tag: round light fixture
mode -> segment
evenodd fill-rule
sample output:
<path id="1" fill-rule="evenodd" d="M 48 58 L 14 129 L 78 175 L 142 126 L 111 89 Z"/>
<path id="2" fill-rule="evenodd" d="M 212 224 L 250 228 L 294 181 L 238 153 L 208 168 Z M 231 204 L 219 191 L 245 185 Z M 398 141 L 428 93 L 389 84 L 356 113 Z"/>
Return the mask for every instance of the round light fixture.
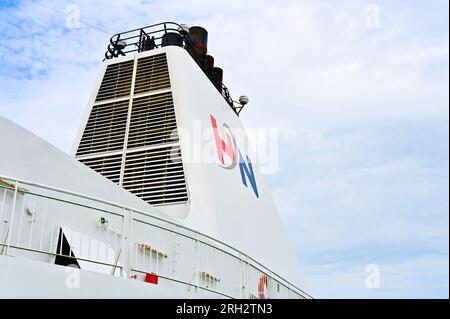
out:
<path id="1" fill-rule="evenodd" d="M 244 106 L 244 105 L 248 104 L 249 100 L 249 98 L 247 96 L 243 95 L 239 97 L 239 103 Z"/>

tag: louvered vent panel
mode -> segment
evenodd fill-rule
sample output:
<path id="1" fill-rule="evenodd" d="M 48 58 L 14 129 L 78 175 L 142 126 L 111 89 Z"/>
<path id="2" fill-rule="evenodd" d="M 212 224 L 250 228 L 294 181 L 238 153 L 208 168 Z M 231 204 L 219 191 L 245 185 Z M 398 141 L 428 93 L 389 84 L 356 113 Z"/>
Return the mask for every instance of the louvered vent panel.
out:
<path id="1" fill-rule="evenodd" d="M 80 155 L 117 150 L 123 149 L 129 101 L 122 101 L 99 105 L 94 105 L 81 139 L 76 155 Z"/>
<path id="2" fill-rule="evenodd" d="M 128 148 L 147 146 L 177 141 L 178 139 L 176 132 L 176 122 L 172 96 L 171 92 L 140 98 L 134 98 L 131 116 L 131 121 L 128 142 Z"/>
<path id="3" fill-rule="evenodd" d="M 160 89 L 170 88 L 170 83 L 167 63 L 166 54 L 159 54 L 152 56 L 148 57 L 139 59 L 137 65 L 137 70 L 135 84 L 134 94 L 138 94 Z"/>
<path id="4" fill-rule="evenodd" d="M 185 179 L 181 159 L 180 149 L 177 145 L 176 147 L 165 147 L 149 150 L 129 153 L 127 154 L 124 174 L 123 187 L 144 200 L 154 205 L 158 205 L 176 203 L 182 203 L 187 201 L 187 193 Z"/>
<path id="5" fill-rule="evenodd" d="M 85 159 L 80 159 L 80 161 L 92 169 L 96 171 L 114 182 L 114 183 L 119 184 L 121 165 L 122 157 L 121 153 L 117 155 L 103 156 L 101 157 Z"/>
<path id="6" fill-rule="evenodd" d="M 134 61 L 128 61 L 121 63 L 108 65 L 98 93 L 96 98 L 96 102 L 121 97 L 129 96 L 131 92 L 131 85 L 133 73 Z"/>

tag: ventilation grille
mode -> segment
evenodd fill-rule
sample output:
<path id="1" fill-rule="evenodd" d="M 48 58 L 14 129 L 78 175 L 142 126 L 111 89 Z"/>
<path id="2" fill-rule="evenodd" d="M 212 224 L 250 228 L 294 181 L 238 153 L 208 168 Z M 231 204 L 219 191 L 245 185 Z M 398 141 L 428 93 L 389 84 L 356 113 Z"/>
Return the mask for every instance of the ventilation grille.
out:
<path id="1" fill-rule="evenodd" d="M 102 82 L 95 102 L 122 97 L 129 96 L 131 91 L 131 85 L 133 73 L 134 61 L 129 61 L 121 63 L 108 65 Z"/>
<path id="2" fill-rule="evenodd" d="M 153 205 L 157 205 L 177 203 L 182 203 L 187 201 L 187 193 L 185 179 L 182 166 L 180 150 L 178 146 L 173 147 L 165 147 L 149 150 L 129 153 L 127 154 L 124 174 L 123 187 L 132 193 Z"/>
<path id="3" fill-rule="evenodd" d="M 126 126 L 129 101 L 122 101 L 99 105 L 94 105 L 93 107 L 78 148 L 76 155 L 90 154 L 92 153 L 119 150 L 123 148 Z"/>
<path id="4" fill-rule="evenodd" d="M 176 120 L 173 99 L 170 89 L 170 83 L 166 53 L 139 59 L 120 63 L 108 65 L 93 107 L 80 141 L 76 155 L 81 162 L 152 205 L 178 204 L 187 202 L 188 198 L 185 179 L 178 140 Z M 134 92 L 130 89 L 134 82 Z M 142 96 L 133 97 L 134 93 Z M 126 160 L 122 161 L 124 155 Z"/>
<path id="5" fill-rule="evenodd" d="M 101 174 L 107 178 L 113 181 L 114 183 L 119 184 L 122 157 L 121 153 L 117 155 L 105 156 L 93 158 L 85 159 L 80 159 L 80 163 L 81 162 L 97 172 Z"/>
<path id="6" fill-rule="evenodd" d="M 156 55 L 139 59 L 137 65 L 137 70 L 135 84 L 134 94 L 142 93 L 160 89 L 170 88 L 170 83 L 167 62 L 166 56 L 167 55 L 163 54 Z"/>
<path id="7" fill-rule="evenodd" d="M 140 98 L 134 99 L 131 116 L 131 122 L 128 141 L 128 148 L 147 146 L 177 141 L 178 139 L 176 131 L 176 122 L 172 96 L 171 92 Z"/>

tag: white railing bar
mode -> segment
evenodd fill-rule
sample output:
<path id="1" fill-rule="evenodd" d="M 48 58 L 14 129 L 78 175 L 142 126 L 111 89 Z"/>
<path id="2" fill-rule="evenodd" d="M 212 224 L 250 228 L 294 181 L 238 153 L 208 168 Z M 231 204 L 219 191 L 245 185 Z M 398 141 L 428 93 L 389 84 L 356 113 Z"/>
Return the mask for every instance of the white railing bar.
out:
<path id="1" fill-rule="evenodd" d="M 18 233 L 17 244 L 20 245 L 21 237 L 22 232 L 23 218 L 25 211 L 25 202 L 26 202 L 28 197 L 26 196 L 24 196 L 22 204 L 22 210 L 20 214 L 21 215 L 20 220 L 19 228 Z"/>
<path id="2" fill-rule="evenodd" d="M 125 231 L 124 236 L 126 240 L 125 242 L 126 246 L 125 252 L 126 252 L 124 263 L 126 272 L 127 278 L 130 278 L 131 274 L 131 268 L 130 261 L 131 253 L 133 242 L 133 230 L 132 232 L 133 226 L 132 222 L 133 218 L 133 212 L 132 210 L 128 210 L 128 214 L 124 215 L 127 217 L 124 217 L 125 221 Z"/>
<path id="3" fill-rule="evenodd" d="M 51 253 L 54 246 L 53 243 L 54 238 L 55 222 L 55 211 L 56 210 L 52 209 L 52 215 L 51 232 L 50 243 L 49 252 Z"/>
<path id="4" fill-rule="evenodd" d="M 33 205 L 31 219 L 29 242 L 29 248 L 31 248 L 32 242 L 33 232 L 34 226 L 34 222 L 36 210 L 36 204 L 37 198 L 34 199 Z"/>
<path id="5" fill-rule="evenodd" d="M 27 190 L 23 192 L 29 195 L 33 195 L 37 197 L 54 200 L 62 203 L 66 203 L 73 204 L 73 205 L 81 207 L 94 209 L 106 213 L 118 216 L 122 216 L 120 214 L 100 208 L 91 206 L 89 205 L 79 203 L 65 199 L 58 198 L 50 196 Z M 0 185 L 0 189 L 10 190 L 14 190 L 14 188 L 12 188 L 5 186 Z M 97 201 L 94 199 L 84 198 L 93 201 Z M 122 206 L 113 206 L 117 208 L 122 208 Z M 18 181 L 23 184 L 30 185 L 23 182 Z M 99 201 L 100 203 L 109 205 L 110 204 L 104 203 Z M 40 187 L 39 185 L 31 185 L 34 186 Z M 43 189 L 47 189 L 46 187 L 42 187 Z M 74 194 L 73 196 L 78 196 Z M 54 191 L 58 191 L 56 190 L 51 190 Z M 64 193 L 66 192 L 62 192 L 60 193 Z M 1 176 L 0 179 L 2 179 Z M 83 198 L 85 197 L 80 197 Z"/>
<path id="6" fill-rule="evenodd" d="M 41 230 L 39 246 L 39 250 L 42 250 L 43 241 L 44 233 L 44 227 L 47 214 L 47 209 L 43 209 L 42 214 Z M 48 207 L 47 204 L 46 207 Z M 37 222 L 37 220 L 34 221 Z"/>
<path id="7" fill-rule="evenodd" d="M 173 278 L 167 277 L 162 275 L 158 275 L 158 277 L 164 279 L 176 282 L 190 286 L 196 287 L 196 285 L 185 281 Z M 234 297 L 226 294 L 219 291 L 207 288 L 208 287 L 199 286 L 198 288 L 223 296 L 231 299 L 235 299 Z M 140 273 L 145 274 L 146 272 L 136 269 L 132 269 L 130 270 L 136 272 Z"/>
<path id="8" fill-rule="evenodd" d="M 20 182 L 20 183 L 38 187 L 57 192 L 82 198 L 87 199 L 109 205 L 119 208 L 122 208 L 126 206 L 121 205 L 105 200 L 91 196 L 63 189 L 50 186 L 43 184 L 32 182 L 26 180 L 20 179 L 16 179 L 9 177 L 1 175 L 0 174 L 0 179 L 1 179 Z M 67 201 L 65 200 L 60 200 L 63 201 Z M 142 213 L 145 214 L 147 213 Z"/>
<path id="9" fill-rule="evenodd" d="M 8 246 L 15 249 L 28 251 L 52 256 L 56 256 L 65 257 L 71 259 L 75 261 L 78 260 L 101 265 L 114 267 L 118 268 L 122 268 L 123 266 L 107 263 L 91 259 L 88 259 L 80 257 L 73 257 L 69 255 L 53 253 L 50 253 L 45 251 L 32 248 L 29 248 L 13 245 Z M 3 245 L 1 244 L 0 244 L 1 247 Z"/>
<path id="10" fill-rule="evenodd" d="M 0 210 L 0 216 L 2 219 L 2 223 L 3 221 L 3 214 L 4 206 L 6 198 L 6 194 L 8 190 L 5 187 L 3 195 L 2 204 Z"/>
<path id="11" fill-rule="evenodd" d="M 17 198 L 18 186 L 18 181 L 15 182 L 14 190 L 14 194 L 13 203 L 12 207 L 10 220 L 8 226 L 8 230 L 6 242 L 6 255 L 8 255 L 8 251 L 10 246 L 11 239 L 13 228 L 13 223 L 14 219 L 16 202 Z"/>

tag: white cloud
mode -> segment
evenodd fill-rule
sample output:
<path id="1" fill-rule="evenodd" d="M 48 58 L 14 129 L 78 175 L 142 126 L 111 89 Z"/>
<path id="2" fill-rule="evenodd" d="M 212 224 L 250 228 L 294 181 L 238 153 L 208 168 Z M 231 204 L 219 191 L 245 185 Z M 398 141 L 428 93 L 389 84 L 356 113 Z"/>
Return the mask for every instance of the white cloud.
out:
<path id="1" fill-rule="evenodd" d="M 380 287 L 371 289 L 366 286 L 366 280 L 369 274 L 366 270 L 369 263 L 363 263 L 347 265 L 346 261 L 339 263 L 309 265 L 306 269 L 310 275 L 310 281 L 314 282 L 317 294 L 324 298 L 435 298 L 439 297 L 444 298 L 448 298 L 448 287 L 445 283 L 446 278 L 448 278 L 448 258 L 436 255 L 430 255 L 417 258 L 409 258 L 400 262 L 383 263 L 377 264 L 380 271 Z M 333 276 L 329 275 L 331 272 Z"/>
<path id="2" fill-rule="evenodd" d="M 363 125 L 321 133 L 304 131 L 298 135 L 296 140 L 282 146 L 281 171 L 276 175 L 268 177 L 277 203 L 291 239 L 309 274 L 310 285 L 319 297 L 382 297 L 403 297 L 420 296 L 421 291 L 410 291 L 411 287 L 420 284 L 423 296 L 431 296 L 434 288 L 441 287 L 436 295 L 443 294 L 448 270 L 441 268 L 444 261 L 448 259 L 448 137 L 448 125 L 445 121 L 428 123 L 424 120 L 416 123 L 405 121 L 372 125 Z M 389 279 L 389 290 L 368 291 L 364 286 L 364 267 L 371 263 L 380 264 L 391 273 L 396 272 L 396 280 Z M 433 277 L 422 272 L 428 263 L 427 268 L 440 274 L 428 281 L 423 278 Z M 430 262 L 429 255 L 435 255 L 441 263 Z M 408 261 L 415 258 L 424 262 L 420 264 Z M 402 287 L 401 282 L 409 282 L 410 288 Z M 404 264 L 409 264 L 409 272 L 404 271 Z"/>

